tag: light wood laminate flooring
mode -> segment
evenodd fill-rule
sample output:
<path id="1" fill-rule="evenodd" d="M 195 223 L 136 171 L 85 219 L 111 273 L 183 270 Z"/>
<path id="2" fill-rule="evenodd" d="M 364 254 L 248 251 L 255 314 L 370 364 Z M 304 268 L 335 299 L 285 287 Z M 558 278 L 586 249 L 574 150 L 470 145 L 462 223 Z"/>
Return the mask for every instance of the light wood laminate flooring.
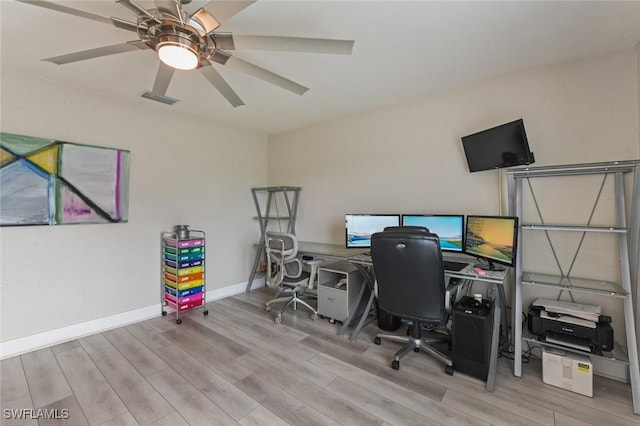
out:
<path id="1" fill-rule="evenodd" d="M 594 380 L 594 397 L 590 398 L 542 383 L 538 358 L 524 365 L 523 378 L 512 376 L 512 361 L 499 358 L 496 391 L 486 392 L 482 381 L 457 373 L 448 377 L 439 361 L 423 354 L 410 352 L 402 361 L 399 371 L 391 369 L 390 362 L 400 345 L 386 340 L 379 346 L 372 342 L 378 328 L 372 323 L 365 327 L 356 342 L 336 334 L 340 326 L 324 320 L 312 321 L 305 309 L 287 311 L 278 326 L 272 320 L 274 314 L 265 312 L 263 303 L 270 298 L 271 290 L 263 289 L 208 303 L 209 316 L 198 309 L 182 315 L 183 323 L 177 326 L 174 315 L 156 318 L 3 360 L 1 366 L 2 425 L 88 425 L 384 425 L 640 425 L 640 416 L 633 415 L 630 385 L 599 377 Z M 7 410 L 28 409 L 35 419 L 7 419 Z M 42 418 L 47 413 L 63 414 L 68 419 L 56 420 Z"/>

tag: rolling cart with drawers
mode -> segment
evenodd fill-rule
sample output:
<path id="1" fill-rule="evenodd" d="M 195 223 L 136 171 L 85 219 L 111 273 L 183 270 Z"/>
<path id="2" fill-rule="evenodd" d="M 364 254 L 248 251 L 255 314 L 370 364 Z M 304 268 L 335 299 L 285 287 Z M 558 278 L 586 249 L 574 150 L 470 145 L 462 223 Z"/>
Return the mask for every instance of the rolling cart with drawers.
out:
<path id="1" fill-rule="evenodd" d="M 202 307 L 204 315 L 208 315 L 208 311 L 205 307 L 206 299 L 205 266 L 205 235 L 203 231 L 192 230 L 185 232 L 162 232 L 161 237 L 162 252 L 161 267 L 161 307 L 163 316 L 167 315 L 167 306 L 175 311 L 177 325 L 182 323 L 181 314 L 192 309 Z"/>

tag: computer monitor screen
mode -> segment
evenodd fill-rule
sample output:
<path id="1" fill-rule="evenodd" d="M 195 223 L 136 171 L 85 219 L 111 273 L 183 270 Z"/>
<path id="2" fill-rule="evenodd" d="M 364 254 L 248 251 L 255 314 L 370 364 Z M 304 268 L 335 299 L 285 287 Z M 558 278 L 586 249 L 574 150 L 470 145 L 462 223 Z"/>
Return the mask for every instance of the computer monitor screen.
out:
<path id="1" fill-rule="evenodd" d="M 465 253 L 488 261 L 490 267 L 493 269 L 493 262 L 510 266 L 514 266 L 516 249 L 518 220 L 517 217 L 502 216 L 480 216 L 466 215 L 466 225 L 464 249 Z"/>
<path id="2" fill-rule="evenodd" d="M 404 214 L 402 217 L 402 226 L 422 226 L 427 228 L 430 232 L 438 235 L 440 242 L 441 250 L 445 251 L 462 252 L 463 248 L 464 224 L 464 215 L 420 215 Z"/>
<path id="3" fill-rule="evenodd" d="M 512 122 L 466 136 L 461 138 L 470 172 L 475 172 L 519 165 L 527 165 L 535 162 L 534 155 L 530 150 L 523 120 L 520 119 Z"/>
<path id="4" fill-rule="evenodd" d="M 346 248 L 371 248 L 371 234 L 383 231 L 386 226 L 400 226 L 400 214 L 345 214 L 346 234 Z"/>

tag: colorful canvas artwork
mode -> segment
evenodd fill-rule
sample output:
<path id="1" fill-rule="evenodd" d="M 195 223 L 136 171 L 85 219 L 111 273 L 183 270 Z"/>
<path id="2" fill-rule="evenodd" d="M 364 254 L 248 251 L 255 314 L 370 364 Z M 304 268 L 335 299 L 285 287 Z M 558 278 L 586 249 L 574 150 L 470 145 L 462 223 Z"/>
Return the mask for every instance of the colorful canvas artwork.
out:
<path id="1" fill-rule="evenodd" d="M 102 223 L 119 223 L 128 221 L 129 169 L 129 151 L 6 133 L 0 133 L 0 226 L 48 225 Z"/>

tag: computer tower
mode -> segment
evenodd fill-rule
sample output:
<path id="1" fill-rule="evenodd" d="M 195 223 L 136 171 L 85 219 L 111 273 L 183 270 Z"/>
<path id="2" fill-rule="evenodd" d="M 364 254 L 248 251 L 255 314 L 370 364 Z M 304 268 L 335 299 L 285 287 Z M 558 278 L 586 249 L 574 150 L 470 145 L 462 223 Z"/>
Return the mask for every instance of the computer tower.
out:
<path id="1" fill-rule="evenodd" d="M 401 327 L 402 322 L 401 318 L 394 316 L 383 310 L 379 306 L 376 302 L 376 309 L 377 323 L 378 327 L 382 330 L 389 331 L 394 331 Z"/>
<path id="2" fill-rule="evenodd" d="M 454 370 L 486 381 L 488 374 L 490 358 L 491 341 L 493 326 L 493 301 L 487 300 L 480 302 L 469 296 L 463 296 L 459 302 L 455 304 L 452 314 L 452 341 L 453 363 Z"/>

